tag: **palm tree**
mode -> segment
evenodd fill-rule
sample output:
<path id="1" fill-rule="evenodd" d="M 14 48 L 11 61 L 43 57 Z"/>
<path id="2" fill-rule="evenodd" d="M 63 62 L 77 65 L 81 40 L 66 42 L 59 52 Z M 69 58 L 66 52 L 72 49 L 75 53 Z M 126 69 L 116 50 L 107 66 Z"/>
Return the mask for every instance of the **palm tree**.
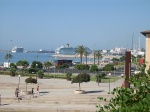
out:
<path id="1" fill-rule="evenodd" d="M 49 69 L 51 65 L 52 67 L 52 63 L 48 61 L 44 63 L 44 65 L 46 68 L 47 69 L 48 68 Z"/>
<path id="2" fill-rule="evenodd" d="M 100 50 L 96 51 L 95 55 L 98 59 L 98 66 L 99 64 L 99 59 L 102 58 L 102 55 Z"/>
<path id="3" fill-rule="evenodd" d="M 80 46 L 78 46 L 75 52 L 79 54 L 80 56 L 80 62 L 82 65 L 82 59 L 85 49 L 86 48 L 82 45 Z"/>
<path id="4" fill-rule="evenodd" d="M 84 55 L 86 59 L 86 65 L 87 63 L 87 59 L 88 53 L 85 49 L 84 54 Z"/>
<path id="5" fill-rule="evenodd" d="M 7 53 L 5 56 L 5 60 L 8 60 L 8 64 L 9 66 L 10 59 L 14 58 L 13 57 L 11 53 Z"/>
<path id="6" fill-rule="evenodd" d="M 95 66 L 95 50 L 93 50 L 93 54 L 94 58 L 93 57 L 94 64 Z"/>

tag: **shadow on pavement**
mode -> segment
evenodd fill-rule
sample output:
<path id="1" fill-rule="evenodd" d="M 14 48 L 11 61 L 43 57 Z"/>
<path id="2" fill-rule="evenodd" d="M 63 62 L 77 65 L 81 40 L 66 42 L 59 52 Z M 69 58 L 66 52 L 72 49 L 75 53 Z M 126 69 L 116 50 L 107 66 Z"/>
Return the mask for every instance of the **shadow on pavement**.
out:
<path id="1" fill-rule="evenodd" d="M 104 92 L 104 90 L 99 90 L 95 91 L 87 91 L 85 92 L 86 94 L 91 93 L 97 93 Z"/>
<path id="2" fill-rule="evenodd" d="M 49 91 L 43 91 L 38 93 L 44 93 L 42 94 L 46 93 L 49 93 Z"/>
<path id="3" fill-rule="evenodd" d="M 0 106 L 11 105 L 9 104 L 1 104 Z"/>

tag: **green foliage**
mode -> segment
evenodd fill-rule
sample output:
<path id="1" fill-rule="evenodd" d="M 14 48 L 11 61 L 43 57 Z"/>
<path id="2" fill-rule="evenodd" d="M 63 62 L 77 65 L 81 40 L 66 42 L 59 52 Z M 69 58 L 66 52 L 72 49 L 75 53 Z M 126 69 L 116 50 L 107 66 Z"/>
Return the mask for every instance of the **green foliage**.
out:
<path id="1" fill-rule="evenodd" d="M 134 64 L 136 61 L 136 57 L 133 55 L 131 55 L 131 59 Z"/>
<path id="2" fill-rule="evenodd" d="M 130 84 L 134 85 L 129 88 L 125 88 L 119 87 L 114 89 L 112 93 L 113 95 L 114 93 L 115 97 L 111 98 L 108 104 L 103 106 L 97 105 L 97 108 L 99 108 L 99 112 L 106 112 L 104 111 L 111 112 L 150 112 L 150 76 L 149 74 L 137 73 L 139 74 L 132 75 L 130 79 Z M 104 98 L 99 97 L 99 100 L 103 100 L 104 102 Z M 105 100 L 106 102 L 106 99 Z"/>
<path id="3" fill-rule="evenodd" d="M 99 83 L 100 83 L 102 78 L 106 77 L 106 74 L 104 73 L 100 74 L 98 74 L 94 77 L 96 77 L 96 82 Z"/>
<path id="4" fill-rule="evenodd" d="M 147 72 L 150 76 L 150 67 L 148 71 L 147 69 Z"/>
<path id="5" fill-rule="evenodd" d="M 96 65 L 92 65 L 89 70 L 91 71 L 89 72 L 93 72 L 98 71 L 98 66 Z"/>
<path id="6" fill-rule="evenodd" d="M 43 67 L 42 63 L 38 61 L 33 61 L 31 65 L 31 68 L 42 69 Z"/>
<path id="7" fill-rule="evenodd" d="M 73 78 L 72 83 L 76 83 L 89 82 L 90 80 L 90 75 L 86 73 L 81 73 L 79 74 L 75 77 Z"/>
<path id="8" fill-rule="evenodd" d="M 121 61 L 117 58 L 113 58 L 112 61 L 114 62 L 116 62 Z"/>
<path id="9" fill-rule="evenodd" d="M 14 68 L 17 69 L 17 67 L 14 63 L 10 63 L 10 68 Z"/>
<path id="10" fill-rule="evenodd" d="M 37 71 L 37 69 L 35 68 L 29 68 L 28 71 L 28 73 L 33 74 L 34 72 L 34 75 Z"/>
<path id="11" fill-rule="evenodd" d="M 86 59 L 86 65 L 87 63 L 87 57 L 89 54 L 86 50 L 85 48 L 84 55 Z"/>
<path id="12" fill-rule="evenodd" d="M 114 64 L 109 64 L 105 65 L 105 67 L 103 67 L 103 71 L 113 71 L 114 69 Z"/>
<path id="13" fill-rule="evenodd" d="M 38 73 L 37 73 L 39 78 L 43 78 L 44 74 L 44 71 L 43 70 L 39 70 Z"/>
<path id="14" fill-rule="evenodd" d="M 100 50 L 99 50 L 95 52 L 95 57 L 99 58 L 98 59 L 98 66 L 99 64 L 99 59 L 102 58 L 102 55 Z"/>
<path id="15" fill-rule="evenodd" d="M 10 69 L 10 76 L 15 76 L 16 74 L 16 68 L 12 67 Z"/>
<path id="16" fill-rule="evenodd" d="M 66 75 L 67 80 L 71 80 L 72 73 L 71 72 L 67 72 Z"/>
<path id="17" fill-rule="evenodd" d="M 35 78 L 29 77 L 30 78 L 26 78 L 25 81 L 27 83 L 37 83 L 37 80 Z"/>
<path id="18" fill-rule="evenodd" d="M 89 82 L 90 80 L 90 75 L 86 73 L 81 73 L 79 74 L 75 77 L 73 78 L 72 83 L 79 83 L 79 90 L 81 90 L 80 85 L 80 83 L 85 82 Z"/>
<path id="19" fill-rule="evenodd" d="M 9 60 L 8 61 L 13 58 L 12 54 L 11 53 L 7 53 L 5 56 L 5 60 Z"/>
<path id="20" fill-rule="evenodd" d="M 76 69 L 81 70 L 89 70 L 90 66 L 89 68 L 89 65 L 83 64 L 76 64 L 75 67 Z"/>
<path id="21" fill-rule="evenodd" d="M 121 57 L 120 58 L 121 63 L 123 61 L 125 61 L 126 57 L 125 59 L 125 55 L 124 55 Z"/>
<path id="22" fill-rule="evenodd" d="M 52 63 L 48 61 L 44 63 L 44 65 L 47 69 L 48 68 L 53 65 L 52 64 Z"/>
<path id="23" fill-rule="evenodd" d="M 63 64 L 55 67 L 58 69 L 70 68 L 69 67 L 69 65 L 67 64 Z"/>
<path id="24" fill-rule="evenodd" d="M 29 65 L 28 61 L 24 60 L 19 60 L 16 64 L 17 66 L 21 66 L 26 67 Z"/>
<path id="25" fill-rule="evenodd" d="M 76 53 L 80 55 L 80 62 L 82 65 L 82 58 L 85 51 L 85 48 L 82 44 L 81 46 L 78 46 L 75 51 Z"/>

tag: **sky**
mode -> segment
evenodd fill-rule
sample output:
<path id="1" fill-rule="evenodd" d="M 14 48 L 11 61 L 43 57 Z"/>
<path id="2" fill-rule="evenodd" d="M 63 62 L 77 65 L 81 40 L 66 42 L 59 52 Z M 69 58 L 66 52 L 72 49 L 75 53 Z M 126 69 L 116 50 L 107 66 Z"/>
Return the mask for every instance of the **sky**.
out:
<path id="1" fill-rule="evenodd" d="M 0 50 L 5 50 L 12 49 L 12 47 L 17 46 L 23 47 L 26 50 L 37 50 L 41 49 L 50 50 L 54 50 L 62 45 L 68 44 L 72 47 L 83 45 L 92 49 L 111 49 L 115 47 L 119 47 L 132 48 L 132 39 L 133 37 L 134 46 L 136 47 L 140 40 L 141 47 L 145 48 L 145 37 L 140 33 L 141 31 L 150 30 L 150 0 L 0 0 Z"/>

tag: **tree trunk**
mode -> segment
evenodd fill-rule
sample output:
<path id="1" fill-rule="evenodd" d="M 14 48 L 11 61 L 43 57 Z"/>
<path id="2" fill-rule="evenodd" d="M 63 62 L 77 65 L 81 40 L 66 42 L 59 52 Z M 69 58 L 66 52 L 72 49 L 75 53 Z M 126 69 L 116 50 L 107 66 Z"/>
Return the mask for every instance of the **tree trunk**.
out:
<path id="1" fill-rule="evenodd" d="M 81 90 L 80 83 L 79 84 L 79 90 Z"/>
<path id="2" fill-rule="evenodd" d="M 80 55 L 80 61 L 81 59 L 80 63 L 82 64 L 82 55 Z"/>
<path id="3" fill-rule="evenodd" d="M 26 92 L 27 90 L 27 82 L 26 84 Z"/>
<path id="4" fill-rule="evenodd" d="M 86 66 L 87 64 L 87 55 L 86 57 Z"/>
<path id="5" fill-rule="evenodd" d="M 99 57 L 98 59 L 98 66 L 99 64 Z"/>

